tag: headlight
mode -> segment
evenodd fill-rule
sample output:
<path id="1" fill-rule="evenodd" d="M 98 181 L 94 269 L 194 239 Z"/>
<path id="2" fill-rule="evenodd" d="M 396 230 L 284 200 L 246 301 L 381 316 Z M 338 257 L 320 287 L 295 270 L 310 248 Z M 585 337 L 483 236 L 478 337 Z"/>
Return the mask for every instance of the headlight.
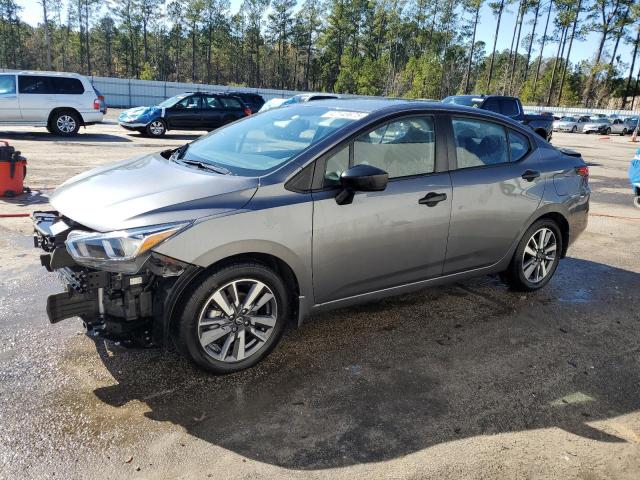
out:
<path id="1" fill-rule="evenodd" d="M 95 268 L 125 273 L 136 273 L 147 259 L 151 249 L 188 226 L 189 222 L 167 224 L 103 233 L 75 230 L 70 232 L 65 243 L 67 250 L 77 263 Z"/>

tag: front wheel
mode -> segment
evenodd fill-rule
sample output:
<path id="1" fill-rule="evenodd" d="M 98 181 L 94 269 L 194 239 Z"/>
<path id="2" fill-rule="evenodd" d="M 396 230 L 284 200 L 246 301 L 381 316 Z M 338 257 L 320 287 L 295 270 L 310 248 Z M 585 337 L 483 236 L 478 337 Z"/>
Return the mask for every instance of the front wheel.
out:
<path id="1" fill-rule="evenodd" d="M 233 373 L 251 367 L 267 356 L 280 339 L 291 311 L 290 296 L 283 280 L 270 268 L 258 263 L 247 262 L 226 266 L 214 272 L 194 287 L 193 292 L 187 300 L 179 322 L 177 343 L 181 350 L 200 367 L 217 374 Z"/>
<path id="2" fill-rule="evenodd" d="M 573 126 L 573 127 L 571 131 L 572 133 L 576 133 L 577 131 L 577 126 Z"/>
<path id="3" fill-rule="evenodd" d="M 620 134 L 620 136 L 624 136 L 627 135 L 627 129 L 625 128 Z"/>
<path id="4" fill-rule="evenodd" d="M 161 119 L 156 119 L 151 122 L 146 126 L 145 131 L 146 134 L 152 137 L 159 137 L 163 136 L 166 132 L 166 126 L 165 122 Z"/>
<path id="5" fill-rule="evenodd" d="M 604 133 L 606 134 L 604 135 L 610 135 L 611 133 L 611 128 L 607 128 Z"/>
<path id="6" fill-rule="evenodd" d="M 518 245 L 508 269 L 500 276 L 512 289 L 520 291 L 532 291 L 542 288 L 550 281 L 558 265 L 562 249 L 562 237 L 556 223 L 550 220 L 543 219 L 536 222 L 526 231 Z"/>

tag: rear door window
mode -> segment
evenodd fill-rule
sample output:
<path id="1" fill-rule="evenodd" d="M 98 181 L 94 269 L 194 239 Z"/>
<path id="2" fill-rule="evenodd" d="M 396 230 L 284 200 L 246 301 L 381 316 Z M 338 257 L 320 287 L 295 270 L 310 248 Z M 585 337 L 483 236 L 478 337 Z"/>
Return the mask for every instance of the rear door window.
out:
<path id="1" fill-rule="evenodd" d="M 457 168 L 466 168 L 509 163 L 509 154 L 505 128 L 498 124 L 491 122 L 466 118 L 453 118 L 452 122 L 456 146 Z"/>
<path id="2" fill-rule="evenodd" d="M 18 78 L 19 92 L 22 94 L 48 94 L 52 93 L 52 88 L 50 80 L 50 77 L 42 76 L 34 76 L 20 75 Z"/>
<path id="3" fill-rule="evenodd" d="M 204 107 L 205 108 L 210 108 L 214 109 L 221 108 L 221 104 L 219 100 L 216 96 L 208 95 L 203 97 Z"/>
<path id="4" fill-rule="evenodd" d="M 219 97 L 219 99 L 222 104 L 224 108 L 233 109 L 242 109 L 242 107 L 239 100 L 235 98 L 231 97 Z"/>
<path id="5" fill-rule="evenodd" d="M 53 93 L 60 94 L 74 94 L 76 95 L 83 94 L 85 90 L 80 80 L 76 78 L 60 77 L 50 77 L 50 81 L 53 88 Z"/>

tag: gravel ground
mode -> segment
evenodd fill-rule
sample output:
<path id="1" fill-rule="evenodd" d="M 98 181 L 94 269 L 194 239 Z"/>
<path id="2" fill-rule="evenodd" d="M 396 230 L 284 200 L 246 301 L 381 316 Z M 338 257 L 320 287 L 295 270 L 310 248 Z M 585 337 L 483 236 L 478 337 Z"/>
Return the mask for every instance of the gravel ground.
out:
<path id="1" fill-rule="evenodd" d="M 636 479 L 640 478 L 640 211 L 633 208 L 625 171 L 636 147 L 627 138 L 555 133 L 554 144 L 579 149 L 591 164 L 592 212 L 588 229 L 570 250 L 551 283 L 542 291 L 527 295 L 508 291 L 497 279 L 485 277 L 314 317 L 299 329 L 290 331 L 271 356 L 252 370 L 225 377 L 214 377 L 197 370 L 177 355 L 156 350 L 128 350 L 86 337 L 77 319 L 49 326 L 44 309 L 46 296 L 62 289 L 54 276 L 39 267 L 38 252 L 31 246 L 29 219 L 0 219 L 0 478 L 229 478 L 325 478 L 544 479 Z M 0 133 L 28 157 L 30 196 L 0 203 L 0 213 L 22 213 L 47 207 L 47 194 L 65 179 L 91 167 L 181 144 L 197 135 L 180 133 L 156 141 L 123 131 L 114 122 L 116 112 L 110 112 L 108 123 L 90 127 L 75 139 L 59 140 L 38 129 L 18 128 Z"/>

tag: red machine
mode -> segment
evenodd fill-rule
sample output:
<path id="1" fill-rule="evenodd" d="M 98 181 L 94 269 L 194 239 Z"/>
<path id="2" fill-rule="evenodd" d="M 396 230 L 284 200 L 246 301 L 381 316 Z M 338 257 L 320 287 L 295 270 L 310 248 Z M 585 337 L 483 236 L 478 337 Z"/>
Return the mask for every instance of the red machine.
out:
<path id="1" fill-rule="evenodd" d="M 16 150 L 5 141 L 0 142 L 5 144 L 0 147 L 0 196 L 11 197 L 21 194 L 25 191 L 24 184 L 24 180 L 26 176 L 27 168 L 26 169 L 27 160 L 19 154 L 22 152 Z"/>

